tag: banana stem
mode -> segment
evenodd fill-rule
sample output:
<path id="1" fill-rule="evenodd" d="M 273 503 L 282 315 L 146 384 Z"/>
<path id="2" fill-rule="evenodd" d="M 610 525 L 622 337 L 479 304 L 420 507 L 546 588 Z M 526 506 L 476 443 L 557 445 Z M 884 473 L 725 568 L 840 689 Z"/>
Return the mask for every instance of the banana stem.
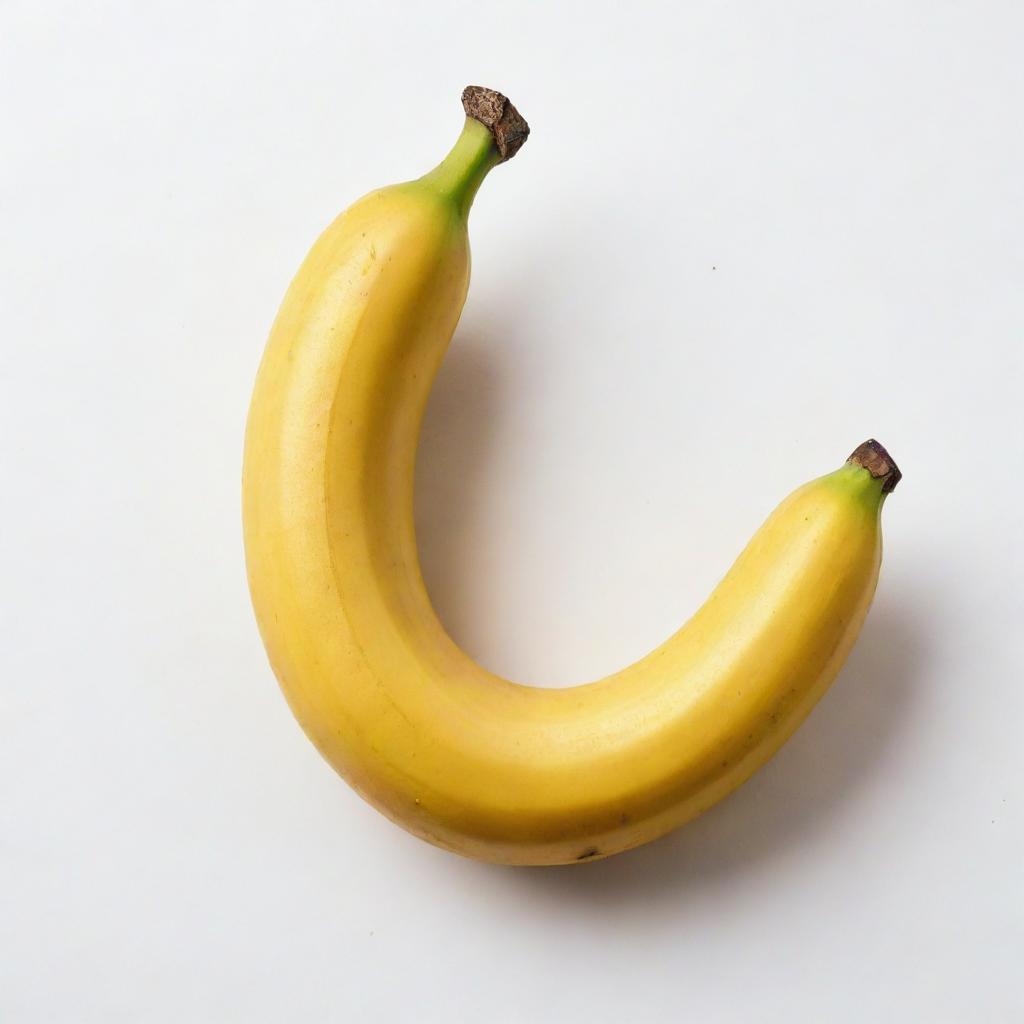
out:
<path id="1" fill-rule="evenodd" d="M 889 494 L 900 481 L 902 474 L 887 450 L 876 440 L 870 439 L 857 447 L 847 460 L 848 465 L 860 467 L 868 471 L 873 479 L 881 481 L 882 494 Z"/>
<path id="2" fill-rule="evenodd" d="M 452 150 L 439 166 L 419 180 L 424 183 L 454 200 L 463 218 L 467 215 L 478 188 L 489 171 L 498 164 L 513 157 L 525 142 L 529 134 L 529 126 L 509 100 L 497 91 L 478 86 L 469 86 L 463 91 L 462 102 L 467 118 L 462 133 Z"/>
<path id="3" fill-rule="evenodd" d="M 484 125 L 471 117 L 467 117 L 463 130 L 451 151 L 437 167 L 421 178 L 421 182 L 451 198 L 463 216 L 467 214 L 481 183 L 492 168 L 502 161 L 491 131 Z"/>

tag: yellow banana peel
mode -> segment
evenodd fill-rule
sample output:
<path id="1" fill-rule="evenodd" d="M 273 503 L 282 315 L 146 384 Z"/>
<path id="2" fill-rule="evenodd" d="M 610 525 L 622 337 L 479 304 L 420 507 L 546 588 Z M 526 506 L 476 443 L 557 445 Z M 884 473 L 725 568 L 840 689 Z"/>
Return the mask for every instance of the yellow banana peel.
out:
<path id="1" fill-rule="evenodd" d="M 473 196 L 488 171 L 517 151 L 529 129 L 505 96 L 473 86 L 463 94 L 467 117 L 460 139 L 438 168 L 418 180 L 370 193 L 337 218 L 317 241 L 289 288 L 271 333 L 257 378 L 246 433 L 243 492 L 245 545 L 252 600 L 269 658 L 295 716 L 326 759 L 365 799 L 411 833 L 459 854 L 510 865 L 564 864 L 604 857 L 654 839 L 696 816 L 741 784 L 788 739 L 833 680 L 855 641 L 876 587 L 881 557 L 880 510 L 900 473 L 881 445 L 866 441 L 840 469 L 796 489 L 770 516 L 698 612 L 656 650 L 618 673 L 585 685 L 558 690 L 514 684 L 479 668 L 448 636 L 431 606 L 419 569 L 413 521 L 413 471 L 419 429 L 428 394 L 463 307 L 470 271 L 467 219 Z"/>

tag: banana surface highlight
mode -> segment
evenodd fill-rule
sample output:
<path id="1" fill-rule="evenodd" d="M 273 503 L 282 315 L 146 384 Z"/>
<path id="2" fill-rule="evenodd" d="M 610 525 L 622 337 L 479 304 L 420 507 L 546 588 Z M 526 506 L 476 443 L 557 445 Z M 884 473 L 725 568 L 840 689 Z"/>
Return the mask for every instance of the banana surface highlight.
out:
<path id="1" fill-rule="evenodd" d="M 270 660 L 295 716 L 326 759 L 368 801 L 409 832 L 459 854 L 506 864 L 562 864 L 601 858 L 655 839 L 703 811 L 746 780 L 794 731 L 839 671 L 867 613 L 880 570 L 880 506 L 900 474 L 880 444 L 867 441 L 841 469 L 797 489 L 771 515 L 703 606 L 683 628 L 642 660 L 607 678 L 563 690 L 516 685 L 478 667 L 448 636 L 431 605 L 420 574 L 413 524 L 413 470 L 419 428 L 430 387 L 461 313 L 469 281 L 468 211 L 483 177 L 523 144 L 528 128 L 502 95 L 472 86 L 464 95 L 467 123 L 450 156 L 422 179 L 371 193 L 340 216 L 317 241 L 286 294 L 259 369 L 247 427 L 243 481 L 244 529 L 248 574 L 257 620 Z"/>

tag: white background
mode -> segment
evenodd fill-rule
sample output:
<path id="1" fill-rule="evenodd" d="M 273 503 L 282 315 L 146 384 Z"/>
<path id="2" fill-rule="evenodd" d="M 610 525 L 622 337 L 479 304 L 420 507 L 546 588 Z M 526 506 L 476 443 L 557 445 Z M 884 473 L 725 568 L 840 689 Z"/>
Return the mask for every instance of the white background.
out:
<path id="1" fill-rule="evenodd" d="M 0 1019 L 7 1022 L 444 1021 L 1007 1022 L 1024 1020 L 1022 575 L 1024 270 L 1023 9 L 1013 2 L 547 4 L 515 3 L 52 3 L 0 2 Z M 316 235 L 338 210 L 372 187 L 419 175 L 444 154 L 461 126 L 460 89 L 470 81 L 506 90 L 534 127 L 528 146 L 484 185 L 472 219 L 475 276 L 465 315 L 431 401 L 419 466 L 418 517 L 425 573 L 444 622 L 475 657 L 515 679 L 563 686 L 614 670 L 646 652 L 688 617 L 768 511 L 795 485 L 833 468 L 868 435 L 890 446 L 906 477 L 885 508 L 886 556 L 877 602 L 845 673 L 787 749 L 739 793 L 680 833 L 630 855 L 562 870 L 510 870 L 464 861 L 409 838 L 359 801 L 319 758 L 291 718 L 264 659 L 248 603 L 240 539 L 239 461 L 247 400 L 263 342 L 288 280 Z"/>

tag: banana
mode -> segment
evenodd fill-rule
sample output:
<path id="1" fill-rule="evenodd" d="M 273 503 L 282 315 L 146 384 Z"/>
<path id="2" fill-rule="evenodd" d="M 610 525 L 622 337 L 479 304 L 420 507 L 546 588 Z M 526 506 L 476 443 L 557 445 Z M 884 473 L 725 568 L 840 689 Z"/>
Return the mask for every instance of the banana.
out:
<path id="1" fill-rule="evenodd" d="M 504 95 L 472 86 L 462 95 L 467 121 L 453 149 L 437 168 L 415 181 L 372 192 L 339 216 L 316 242 L 286 294 L 258 371 L 246 432 L 243 480 L 244 544 L 253 605 L 269 659 L 297 719 L 330 764 L 369 802 L 406 830 L 447 850 L 504 864 L 562 864 L 601 858 L 652 840 L 699 814 L 741 784 L 783 744 L 826 690 L 854 643 L 875 591 L 881 559 L 880 510 L 901 474 L 882 446 L 869 440 L 841 468 L 796 490 L 773 512 L 702 607 L 683 628 L 643 659 L 606 679 L 562 690 L 516 685 L 483 670 L 454 644 L 432 610 L 418 563 L 413 521 L 413 470 L 419 427 L 432 382 L 461 313 L 469 282 L 467 215 L 485 174 L 516 152 L 529 129 Z"/>

